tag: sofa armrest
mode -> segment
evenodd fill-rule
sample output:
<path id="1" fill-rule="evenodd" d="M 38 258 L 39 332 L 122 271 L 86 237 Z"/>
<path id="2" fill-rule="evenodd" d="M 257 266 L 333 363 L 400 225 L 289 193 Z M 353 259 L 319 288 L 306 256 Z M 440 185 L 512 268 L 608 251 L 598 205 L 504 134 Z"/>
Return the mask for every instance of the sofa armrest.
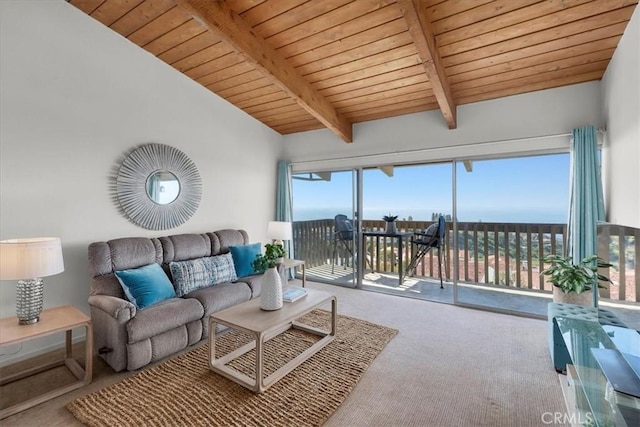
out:
<path id="1" fill-rule="evenodd" d="M 91 307 L 99 309 L 120 322 L 125 322 L 136 316 L 136 309 L 135 305 L 128 301 L 116 297 L 105 295 L 93 295 L 88 298 L 88 303 Z"/>

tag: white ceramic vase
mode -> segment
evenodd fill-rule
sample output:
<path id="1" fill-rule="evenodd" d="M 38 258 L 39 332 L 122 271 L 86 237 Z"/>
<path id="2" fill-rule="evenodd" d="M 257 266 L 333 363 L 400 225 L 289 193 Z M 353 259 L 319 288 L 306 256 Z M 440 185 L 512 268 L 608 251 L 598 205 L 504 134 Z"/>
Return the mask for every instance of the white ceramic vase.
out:
<path id="1" fill-rule="evenodd" d="M 266 270 L 262 278 L 261 295 L 261 309 L 271 311 L 281 309 L 283 305 L 282 294 L 282 285 L 281 278 L 276 268 L 274 267 Z"/>

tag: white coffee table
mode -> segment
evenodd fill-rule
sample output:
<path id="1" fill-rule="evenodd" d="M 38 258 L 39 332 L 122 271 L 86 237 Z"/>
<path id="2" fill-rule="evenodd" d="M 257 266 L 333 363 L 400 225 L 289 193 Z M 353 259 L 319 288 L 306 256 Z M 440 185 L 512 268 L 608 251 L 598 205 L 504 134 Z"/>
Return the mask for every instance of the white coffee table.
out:
<path id="1" fill-rule="evenodd" d="M 266 311 L 260 309 L 260 297 L 220 311 L 211 315 L 209 321 L 209 354 L 211 370 L 257 393 L 261 393 L 313 355 L 333 340 L 336 334 L 337 320 L 337 297 L 329 292 L 311 289 L 307 289 L 307 295 L 292 303 L 284 303 L 282 310 Z M 290 329 L 294 328 L 318 335 L 323 338 L 265 378 L 264 374 L 263 357 L 264 345 L 268 340 Z M 231 328 L 243 331 L 255 337 L 253 341 L 216 360 L 215 354 L 216 330 L 216 324 L 221 324 Z M 315 309 L 330 302 L 332 308 L 331 331 L 326 331 L 296 322 L 295 321 Z M 231 361 L 256 348 L 255 375 L 254 379 L 226 365 Z"/>

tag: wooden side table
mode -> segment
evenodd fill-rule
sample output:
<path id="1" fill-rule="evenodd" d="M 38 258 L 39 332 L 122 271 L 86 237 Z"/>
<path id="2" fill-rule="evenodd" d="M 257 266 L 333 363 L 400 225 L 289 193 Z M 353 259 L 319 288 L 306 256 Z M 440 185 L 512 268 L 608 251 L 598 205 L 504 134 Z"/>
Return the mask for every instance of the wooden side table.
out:
<path id="1" fill-rule="evenodd" d="M 19 325 L 17 317 L 11 317 L 0 319 L 0 346 L 11 345 L 62 332 L 66 333 L 66 351 L 64 359 L 39 366 L 0 379 L 0 385 L 4 385 L 48 370 L 65 364 L 78 380 L 75 382 L 6 408 L 0 411 L 0 420 L 90 383 L 92 379 L 93 345 L 93 336 L 91 319 L 75 307 L 67 305 L 59 307 L 43 310 L 38 323 L 27 325 Z M 84 370 L 72 356 L 72 330 L 83 326 L 86 330 L 85 353 L 85 365 Z"/>
<path id="2" fill-rule="evenodd" d="M 285 269 L 295 268 L 297 267 L 301 267 L 302 271 L 302 287 L 304 288 L 306 284 L 306 277 L 305 262 L 304 260 L 300 260 L 292 259 L 285 258 L 283 261 Z"/>

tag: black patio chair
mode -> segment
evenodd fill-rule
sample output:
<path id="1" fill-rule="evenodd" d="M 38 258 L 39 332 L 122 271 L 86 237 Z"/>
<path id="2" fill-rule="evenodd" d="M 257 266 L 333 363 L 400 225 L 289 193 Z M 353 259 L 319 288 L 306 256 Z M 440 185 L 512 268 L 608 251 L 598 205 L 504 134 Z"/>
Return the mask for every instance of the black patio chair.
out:
<path id="1" fill-rule="evenodd" d="M 341 245 L 354 259 L 355 255 L 354 240 L 358 237 L 354 235 L 353 225 L 350 219 L 348 219 L 346 215 L 340 214 L 337 214 L 334 219 L 333 247 L 332 256 L 332 275 L 334 272 L 338 246 Z M 345 264 L 345 270 L 346 268 L 346 262 Z"/>
<path id="2" fill-rule="evenodd" d="M 444 247 L 445 241 L 445 232 L 446 224 L 443 216 L 439 216 L 438 221 L 430 226 L 425 230 L 415 232 L 411 240 L 412 245 L 416 246 L 414 253 L 405 271 L 405 277 L 415 273 L 415 269 L 422 258 L 433 248 L 437 248 L 438 252 L 438 271 L 440 280 L 441 288 L 443 288 L 442 266 L 441 253 Z"/>

